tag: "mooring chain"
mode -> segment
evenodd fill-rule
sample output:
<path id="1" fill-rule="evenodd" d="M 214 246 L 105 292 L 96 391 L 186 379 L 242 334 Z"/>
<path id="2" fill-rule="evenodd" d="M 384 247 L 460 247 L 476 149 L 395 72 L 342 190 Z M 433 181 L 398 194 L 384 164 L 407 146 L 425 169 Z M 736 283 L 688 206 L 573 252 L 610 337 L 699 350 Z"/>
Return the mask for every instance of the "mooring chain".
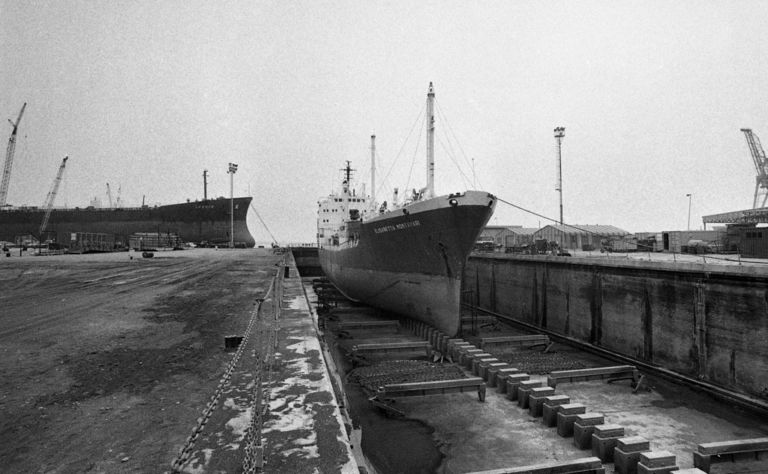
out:
<path id="1" fill-rule="evenodd" d="M 261 412 L 258 408 L 261 403 L 261 371 L 257 370 L 253 384 L 250 407 L 251 411 L 251 421 L 248 428 L 246 436 L 245 454 L 243 460 L 243 472 L 248 473 L 255 472 L 263 463 L 263 452 L 259 448 L 261 444 L 261 432 L 259 428 L 262 422 L 261 417 Z M 262 359 L 255 348 L 254 355 L 256 362 L 258 368 Z"/>
<path id="2" fill-rule="evenodd" d="M 253 387 L 251 402 L 251 420 L 246 437 L 245 455 L 243 461 L 243 472 L 248 473 L 260 472 L 263 466 L 266 446 L 262 441 L 262 433 L 264 418 L 267 414 L 271 397 L 272 376 L 274 360 L 275 347 L 277 343 L 278 320 L 283 290 L 281 277 L 279 270 L 275 277 L 275 289 L 273 301 L 275 312 L 275 320 L 270 323 L 263 319 L 259 333 L 259 341 L 258 348 L 254 350 L 255 364 L 257 372 Z M 262 358 L 258 352 L 259 348 L 266 352 Z M 265 369 L 266 367 L 266 384 L 264 381 Z"/>
<path id="3" fill-rule="evenodd" d="M 267 355 L 264 362 L 267 366 L 267 373 L 266 394 L 265 398 L 266 402 L 263 412 L 265 416 L 271 399 L 272 379 L 275 360 L 275 353 L 277 349 L 278 341 L 277 337 L 279 329 L 279 323 L 281 315 L 281 306 L 284 293 L 284 280 L 279 274 L 277 279 L 279 286 L 276 286 L 275 296 L 276 304 L 274 306 L 274 320 L 272 324 L 267 347 Z M 283 260 L 283 265 L 286 263 Z"/>
<path id="4" fill-rule="evenodd" d="M 263 358 L 260 353 L 264 345 L 264 331 L 263 320 L 258 333 L 258 341 L 252 353 L 254 360 L 255 374 L 250 396 L 250 405 L 251 418 L 246 435 L 245 451 L 242 465 L 244 473 L 249 473 L 256 472 L 263 464 L 263 450 L 261 444 L 261 429 L 262 423 L 260 406 L 261 407 L 263 394 L 262 389 L 262 370 Z"/>
<path id="5" fill-rule="evenodd" d="M 281 314 L 281 304 L 284 291 L 284 283 L 282 278 L 279 278 L 279 291 L 274 292 L 277 303 L 274 308 L 274 320 L 271 326 L 267 348 L 267 355 L 264 362 L 267 367 L 267 374 L 266 393 L 265 397 L 266 403 L 263 411 L 265 415 L 268 408 L 271 398 L 272 380 L 273 370 L 275 362 L 275 353 L 277 349 L 278 341 L 277 335 L 279 330 L 279 322 Z"/>
<path id="6" fill-rule="evenodd" d="M 266 359 L 262 362 L 266 367 L 267 377 L 265 388 L 264 398 L 265 402 L 262 408 L 262 416 L 266 416 L 269 408 L 269 403 L 271 400 L 271 391 L 273 384 L 273 370 L 275 363 L 275 357 L 276 347 L 278 342 L 277 337 L 278 329 L 276 322 L 269 332 L 269 336 Z"/>
<path id="7" fill-rule="evenodd" d="M 172 463 L 172 473 L 180 473 L 185 465 L 189 462 L 193 447 L 219 401 L 224 390 L 228 384 L 232 374 L 246 346 L 255 322 L 259 315 L 263 301 L 268 297 L 272 290 L 272 283 L 263 298 L 258 300 L 256 308 L 253 310 L 248 324 L 246 330 L 238 348 L 219 382 L 215 391 L 203 411 L 191 433 L 175 460 Z"/>

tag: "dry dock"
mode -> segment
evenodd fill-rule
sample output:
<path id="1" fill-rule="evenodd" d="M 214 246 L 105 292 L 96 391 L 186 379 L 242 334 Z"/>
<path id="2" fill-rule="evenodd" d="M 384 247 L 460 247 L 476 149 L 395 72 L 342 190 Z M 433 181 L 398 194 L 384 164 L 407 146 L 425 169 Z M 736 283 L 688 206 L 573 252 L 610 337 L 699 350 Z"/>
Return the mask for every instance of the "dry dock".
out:
<path id="1" fill-rule="evenodd" d="M 298 278 L 297 265 L 311 274 L 311 256 L 294 259 L 262 249 L 234 250 L 201 249 L 157 254 L 149 260 L 130 254 L 5 258 L 0 263 L 0 377 L 0 461 L 4 472 L 171 472 L 174 465 L 182 472 L 309 472 L 430 472 L 463 473 L 592 459 L 606 472 L 634 472 L 640 461 L 659 466 L 690 468 L 701 443 L 768 437 L 765 418 L 641 370 L 642 380 L 621 380 L 611 383 L 601 376 L 585 381 L 573 376 L 550 381 L 552 371 L 614 367 L 617 363 L 552 339 L 541 345 L 541 336 L 483 314 L 467 315 L 462 340 L 451 341 L 421 324 L 333 300 L 319 316 L 312 277 Z M 748 462 L 714 464 L 711 472 L 767 472 L 759 446 Z M 585 432 L 600 434 L 599 444 L 618 448 L 618 461 L 585 444 Z M 406 372 L 411 377 L 429 375 L 437 381 L 416 387 L 395 384 Z M 237 349 L 224 347 L 227 336 L 244 337 Z M 361 386 L 367 379 L 378 396 L 375 402 Z M 495 287 L 494 298 L 501 298 L 502 286 Z M 547 309 L 551 328 L 555 308 Z M 500 285 L 498 269 L 492 278 Z"/>
<path id="2" fill-rule="evenodd" d="M 611 377 L 593 377 L 589 380 L 561 379 L 554 388 L 546 375 L 554 370 L 584 370 L 617 366 L 614 362 L 550 340 L 542 346 L 527 333 L 488 318 L 478 317 L 476 323 L 477 335 L 451 341 L 420 323 L 405 321 L 396 332 L 366 329 L 360 322 L 381 319 L 349 307 L 330 326 L 333 333 L 345 320 L 358 322 L 355 329 L 346 329 L 334 343 L 343 349 L 379 341 L 383 345 L 422 339 L 453 360 L 445 364 L 459 368 L 467 378 L 482 376 L 485 398 L 481 402 L 475 389 L 459 392 L 455 390 L 433 391 L 427 397 L 415 392 L 408 396 L 383 397 L 391 408 L 404 414 L 403 431 L 412 429 L 406 422 L 417 420 L 432 428 L 432 435 L 443 456 L 436 472 L 460 473 L 515 468 L 551 463 L 558 464 L 596 456 L 601 458 L 599 464 L 606 472 L 629 472 L 623 458 L 617 463 L 612 454 L 618 441 L 635 440 L 635 462 L 641 453 L 651 456 L 663 451 L 672 458 L 668 467 L 693 469 L 693 456 L 699 444 L 716 441 L 762 438 L 767 443 L 768 425 L 763 418 L 649 374 L 643 374 L 642 384 L 634 387 L 631 380 L 608 381 Z M 366 443 L 366 428 L 374 430 L 378 422 L 393 423 L 383 414 L 372 421 L 363 417 L 363 447 L 369 449 L 368 457 L 386 466 L 388 454 L 407 451 L 410 437 L 403 441 L 388 440 L 386 451 L 375 443 Z M 768 465 L 764 459 L 759 461 L 718 465 L 712 472 L 765 472 Z M 594 431 L 606 430 L 605 442 L 613 444 L 610 458 L 592 448 Z M 569 423 L 546 414 L 548 402 L 553 408 L 562 405 L 572 412 Z M 492 381 L 487 370 L 502 367 L 514 374 L 504 383 L 498 382 L 498 372 Z M 394 356 L 382 352 L 366 361 L 373 367 Z M 521 380 L 528 385 L 525 403 L 521 401 Z M 503 339 L 525 339 L 523 344 L 494 342 Z M 412 360 L 433 361 L 433 357 L 414 354 Z M 469 331 L 472 321 L 467 317 L 465 330 Z M 575 428 L 575 423 L 582 423 L 586 430 Z M 537 402 L 538 410 L 534 410 L 532 400 Z M 424 368 L 424 375 L 435 369 Z M 589 470 L 564 472 L 598 472 Z M 425 383 L 419 390 L 427 391 Z M 541 470 L 532 472 L 561 472 Z"/>

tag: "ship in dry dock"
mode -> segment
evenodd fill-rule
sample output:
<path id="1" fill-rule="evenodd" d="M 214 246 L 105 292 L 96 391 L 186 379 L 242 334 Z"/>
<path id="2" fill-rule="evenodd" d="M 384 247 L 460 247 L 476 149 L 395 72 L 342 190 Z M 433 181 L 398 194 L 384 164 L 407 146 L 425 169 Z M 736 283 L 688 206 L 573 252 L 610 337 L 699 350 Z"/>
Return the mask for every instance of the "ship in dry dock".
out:
<path id="1" fill-rule="evenodd" d="M 475 241 L 494 211 L 497 199 L 491 194 L 481 191 L 469 191 L 437 196 L 434 189 L 434 89 L 430 82 L 427 98 L 427 182 L 425 187 L 404 201 L 378 204 L 374 196 L 358 195 L 352 185 L 353 173 L 348 161 L 345 169 L 341 190 L 320 201 L 317 220 L 319 257 L 323 271 L 339 290 L 350 299 L 421 320 L 452 336 L 460 330 L 460 305 L 462 272 Z M 371 188 L 375 191 L 375 143 L 372 142 Z"/>

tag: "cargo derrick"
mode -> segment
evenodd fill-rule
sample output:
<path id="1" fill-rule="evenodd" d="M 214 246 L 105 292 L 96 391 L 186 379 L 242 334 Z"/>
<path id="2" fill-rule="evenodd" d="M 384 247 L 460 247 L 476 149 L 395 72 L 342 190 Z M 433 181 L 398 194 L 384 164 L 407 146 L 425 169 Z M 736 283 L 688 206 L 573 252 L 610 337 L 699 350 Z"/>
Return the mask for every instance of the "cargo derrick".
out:
<path id="1" fill-rule="evenodd" d="M 22 107 L 18 117 L 15 123 L 9 119 L 12 126 L 12 132 L 8 143 L 6 157 L 3 171 L 2 180 L 0 184 L 0 207 L 6 206 L 7 195 L 14 156 L 16 143 L 16 138 L 18 127 L 27 104 L 25 102 Z"/>

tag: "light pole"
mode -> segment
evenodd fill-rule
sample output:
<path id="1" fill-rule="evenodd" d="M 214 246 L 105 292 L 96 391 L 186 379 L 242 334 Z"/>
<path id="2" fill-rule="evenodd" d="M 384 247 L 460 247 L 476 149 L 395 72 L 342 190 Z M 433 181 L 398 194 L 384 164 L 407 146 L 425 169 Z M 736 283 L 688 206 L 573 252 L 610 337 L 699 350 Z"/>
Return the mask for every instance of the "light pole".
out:
<path id="1" fill-rule="evenodd" d="M 561 145 L 565 129 L 564 127 L 556 127 L 554 130 L 554 136 L 557 141 L 558 163 L 558 175 L 556 192 L 557 190 L 559 193 L 559 202 L 560 220 L 561 230 L 560 234 L 564 236 L 563 217 L 563 209 L 562 186 L 562 174 L 561 151 Z M 560 247 L 559 251 L 562 251 L 562 242 Z"/>
<path id="2" fill-rule="evenodd" d="M 687 196 L 689 200 L 688 215 L 688 219 L 687 230 L 690 231 L 690 220 L 691 204 L 691 200 L 692 194 L 689 193 L 685 195 Z"/>
<path id="3" fill-rule="evenodd" d="M 233 179 L 234 175 L 237 170 L 238 165 L 230 162 L 228 170 L 228 174 L 230 174 L 230 232 L 230 248 L 234 248 L 234 216 L 233 193 Z"/>

